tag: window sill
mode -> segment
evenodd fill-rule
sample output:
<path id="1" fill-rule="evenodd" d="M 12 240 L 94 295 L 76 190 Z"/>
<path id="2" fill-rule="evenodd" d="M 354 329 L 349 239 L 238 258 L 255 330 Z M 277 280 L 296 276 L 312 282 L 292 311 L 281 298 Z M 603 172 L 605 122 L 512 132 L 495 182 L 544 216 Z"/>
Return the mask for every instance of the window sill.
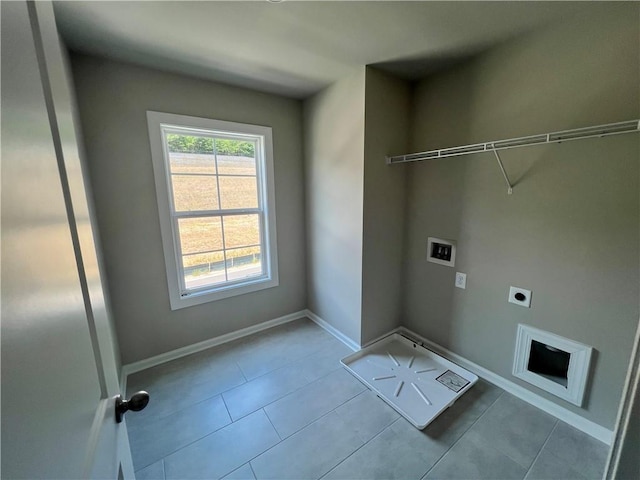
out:
<path id="1" fill-rule="evenodd" d="M 170 300 L 171 310 L 176 310 L 241 295 L 279 286 L 278 278 L 263 278 L 241 284 L 222 287 L 193 293 L 185 296 L 181 296 L 176 293 L 170 292 Z"/>

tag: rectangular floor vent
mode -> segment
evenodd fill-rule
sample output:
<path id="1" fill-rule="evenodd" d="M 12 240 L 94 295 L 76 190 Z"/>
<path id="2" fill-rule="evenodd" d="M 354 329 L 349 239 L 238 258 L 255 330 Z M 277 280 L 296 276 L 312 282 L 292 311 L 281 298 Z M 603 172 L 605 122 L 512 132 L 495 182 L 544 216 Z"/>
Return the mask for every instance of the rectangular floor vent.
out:
<path id="1" fill-rule="evenodd" d="M 423 429 L 465 393 L 478 380 L 477 376 L 396 332 L 343 359 L 342 364 L 354 375 L 417 428 Z"/>
<path id="2" fill-rule="evenodd" d="M 513 370 L 515 376 L 578 406 L 582 405 L 589 370 L 592 347 L 574 341 L 545 331 L 521 324 L 518 328 Z"/>

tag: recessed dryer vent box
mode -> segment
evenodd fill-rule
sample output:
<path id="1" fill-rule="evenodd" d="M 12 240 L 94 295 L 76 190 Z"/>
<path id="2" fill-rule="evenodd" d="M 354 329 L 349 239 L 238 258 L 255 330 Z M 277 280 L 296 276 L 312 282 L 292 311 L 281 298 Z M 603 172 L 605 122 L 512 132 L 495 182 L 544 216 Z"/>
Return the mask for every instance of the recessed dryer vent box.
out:
<path id="1" fill-rule="evenodd" d="M 430 262 L 451 267 L 454 267 L 455 263 L 456 248 L 455 241 L 432 237 L 428 237 L 427 254 L 427 260 Z"/>
<path id="2" fill-rule="evenodd" d="M 524 324 L 520 324 L 517 331 L 516 346 L 513 369 L 513 375 L 527 382 L 578 406 L 582 406 L 593 347 Z"/>

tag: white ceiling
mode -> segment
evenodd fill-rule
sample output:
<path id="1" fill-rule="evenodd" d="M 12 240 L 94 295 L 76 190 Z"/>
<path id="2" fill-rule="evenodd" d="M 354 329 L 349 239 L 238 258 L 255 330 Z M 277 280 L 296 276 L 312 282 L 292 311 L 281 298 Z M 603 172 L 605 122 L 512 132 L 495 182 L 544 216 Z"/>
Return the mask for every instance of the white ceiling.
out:
<path id="1" fill-rule="evenodd" d="M 372 64 L 408 79 L 415 79 L 473 55 L 510 38 L 564 19 L 597 5 L 589 2 L 371 1 L 288 1 L 273 3 L 262 1 L 213 1 L 177 2 L 173 1 L 115 2 L 87 1 L 55 2 L 54 7 L 60 31 L 68 46 L 73 50 L 298 98 L 304 98 L 347 74 L 353 67 Z"/>

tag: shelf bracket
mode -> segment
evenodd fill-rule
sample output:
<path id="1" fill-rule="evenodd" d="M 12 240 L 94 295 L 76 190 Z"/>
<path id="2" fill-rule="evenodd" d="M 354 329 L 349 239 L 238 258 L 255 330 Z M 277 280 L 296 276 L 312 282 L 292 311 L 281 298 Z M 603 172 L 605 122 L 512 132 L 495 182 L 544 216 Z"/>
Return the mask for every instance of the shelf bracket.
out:
<path id="1" fill-rule="evenodd" d="M 502 162 L 498 153 L 496 150 L 494 145 L 492 143 L 491 147 L 493 152 L 495 156 L 508 188 L 507 192 L 510 196 L 513 192 L 513 187 L 509 179 Z"/>

